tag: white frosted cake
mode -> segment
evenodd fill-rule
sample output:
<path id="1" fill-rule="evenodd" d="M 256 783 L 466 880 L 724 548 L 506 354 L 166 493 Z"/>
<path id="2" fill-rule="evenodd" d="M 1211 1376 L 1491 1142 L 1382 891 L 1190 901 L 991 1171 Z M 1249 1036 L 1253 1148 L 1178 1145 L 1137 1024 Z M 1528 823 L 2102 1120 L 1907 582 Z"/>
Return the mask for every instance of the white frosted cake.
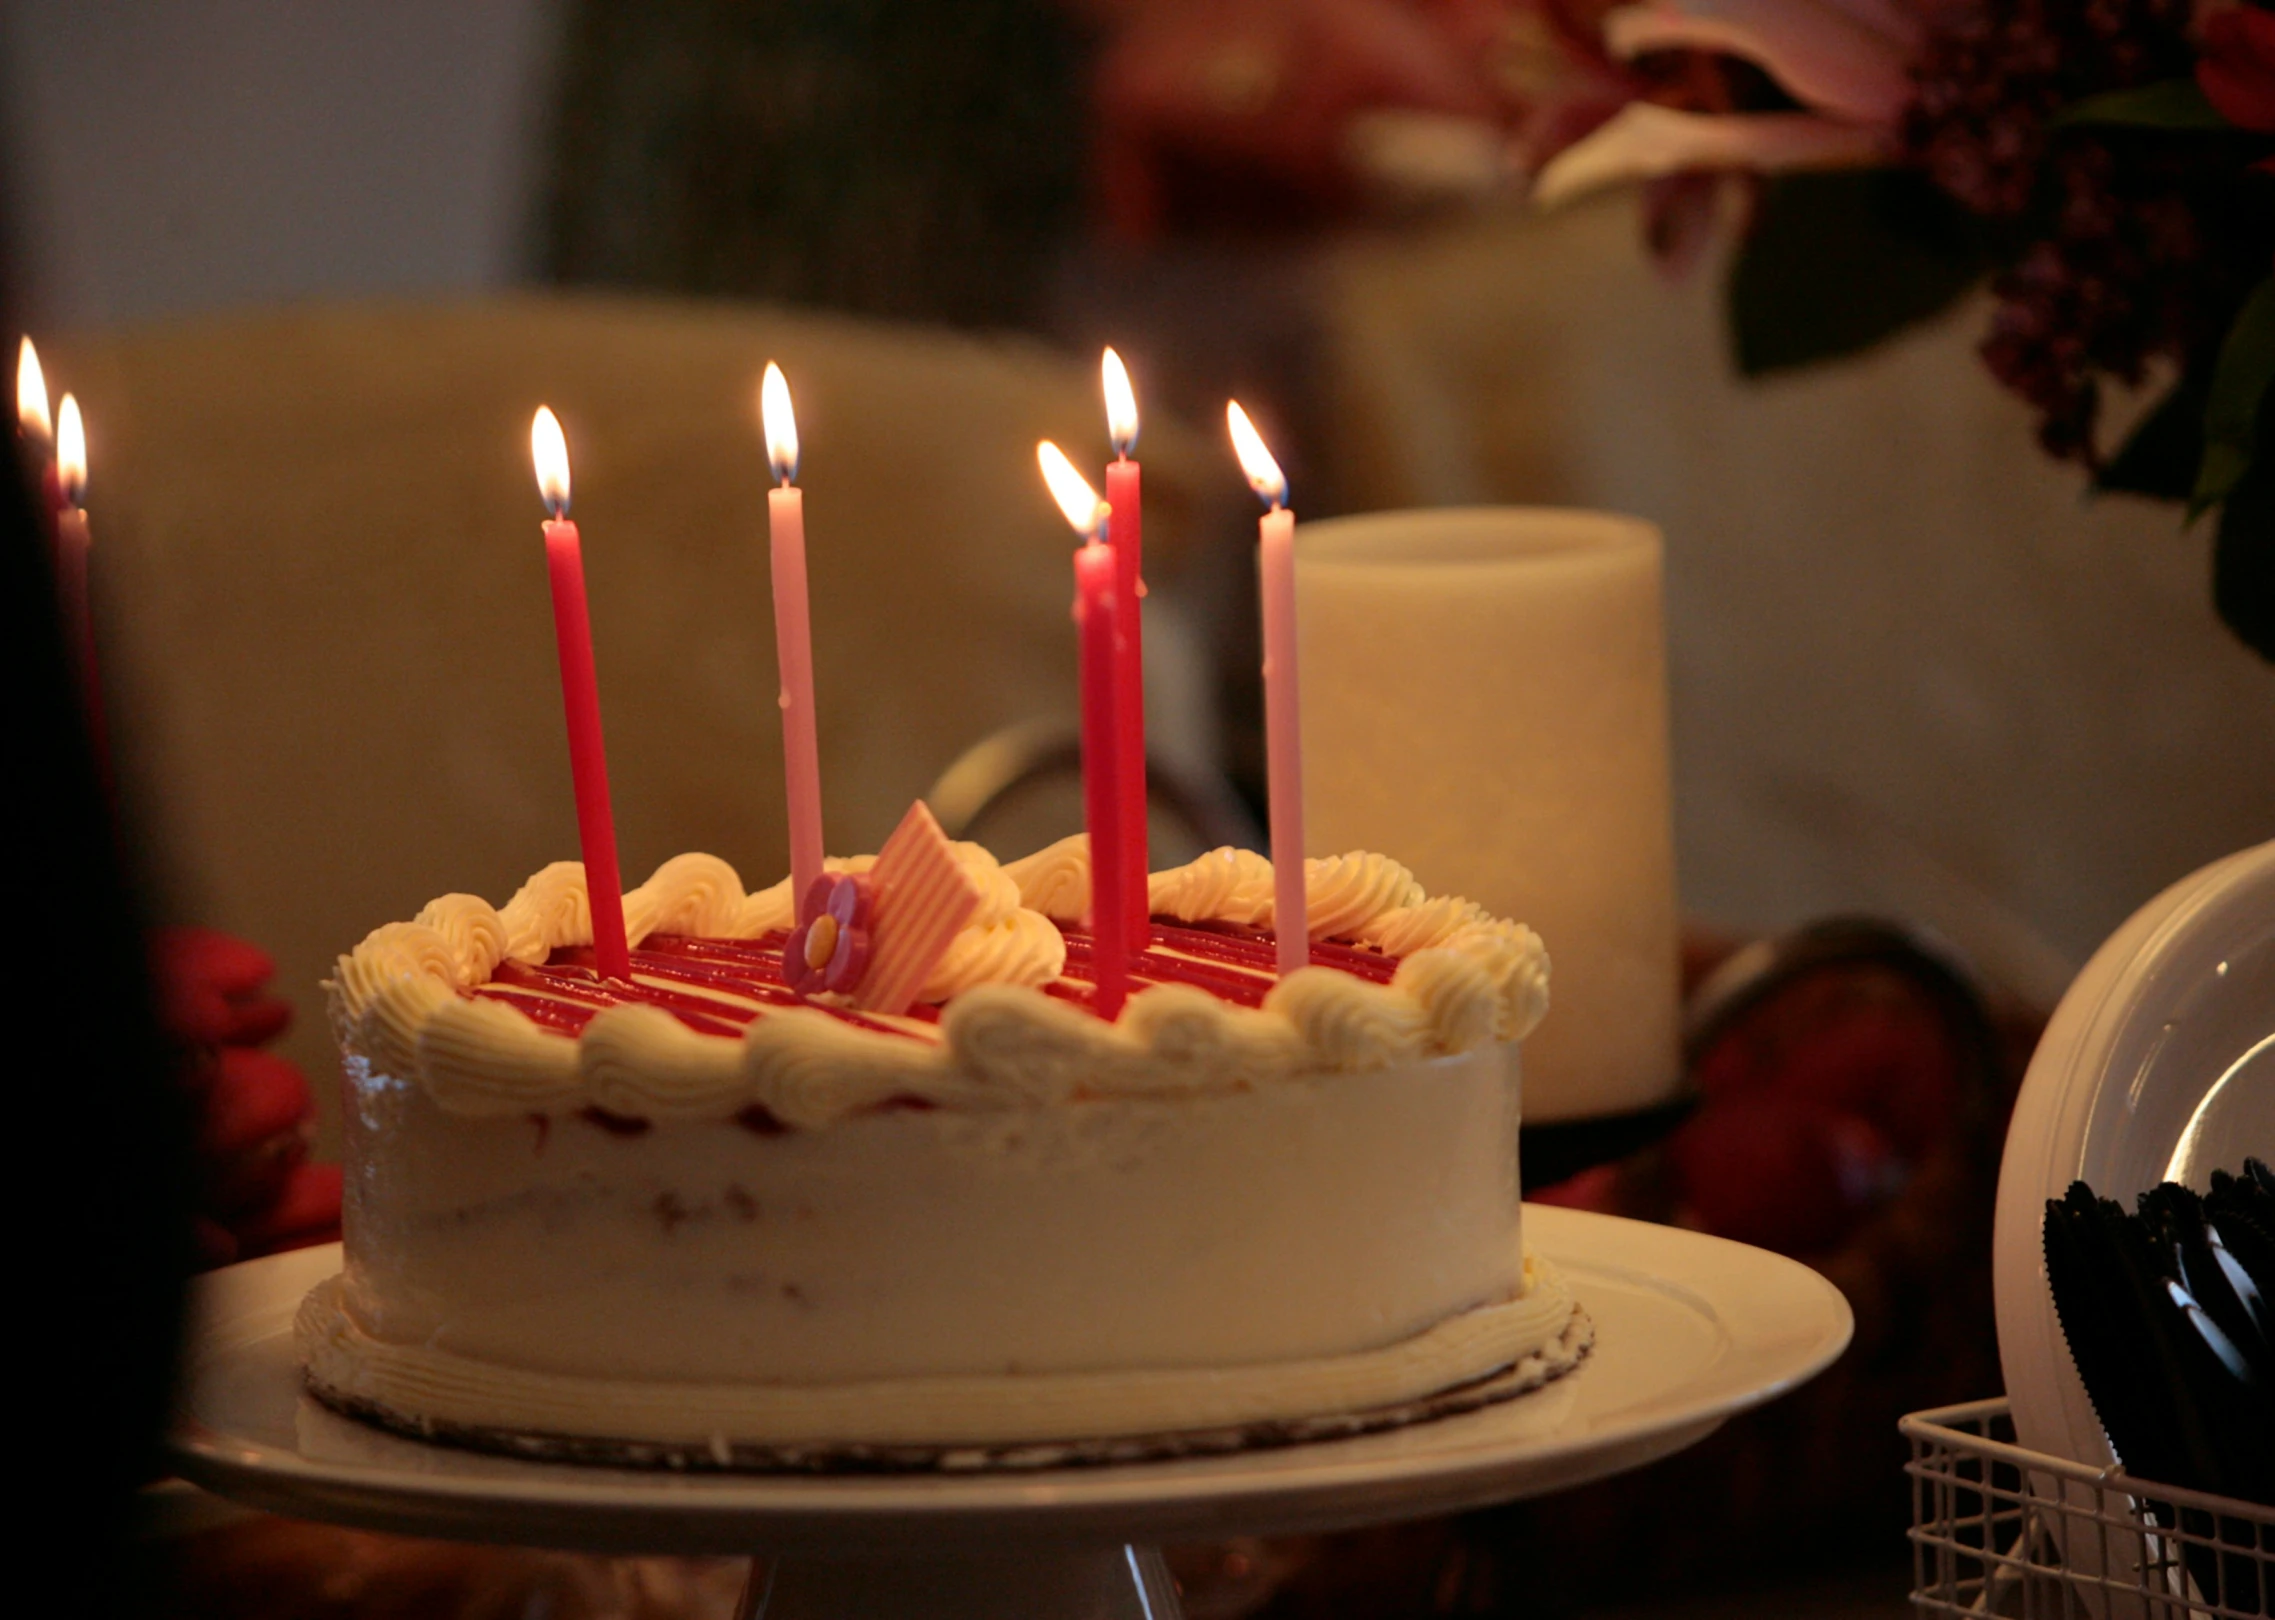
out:
<path id="1" fill-rule="evenodd" d="M 1270 864 L 1228 849 L 1150 879 L 1151 926 L 1117 1018 L 1093 1009 L 1087 847 L 1076 838 L 1004 867 L 976 845 L 938 843 L 958 888 L 952 935 L 910 957 L 909 883 L 866 859 L 832 863 L 824 919 L 794 931 L 789 883 L 749 896 L 724 861 L 681 855 L 625 897 L 633 982 L 597 979 L 581 866 L 546 867 L 501 909 L 460 894 L 376 931 L 339 963 L 331 991 L 348 1087 L 346 1270 L 309 1296 L 298 1323 L 310 1389 L 333 1407 L 409 1433 L 537 1455 L 717 1467 L 979 1465 L 1156 1455 L 1343 1433 L 1436 1415 L 1522 1392 L 1576 1364 L 1593 1331 L 1553 1270 L 1523 1252 L 1518 1183 L 1518 1042 L 1546 1011 L 1548 960 L 1533 933 L 1455 898 L 1429 898 L 1397 862 L 1364 853 L 1307 863 L 1312 966 L 1276 977 Z M 898 970 L 905 1006 L 864 995 Z"/>

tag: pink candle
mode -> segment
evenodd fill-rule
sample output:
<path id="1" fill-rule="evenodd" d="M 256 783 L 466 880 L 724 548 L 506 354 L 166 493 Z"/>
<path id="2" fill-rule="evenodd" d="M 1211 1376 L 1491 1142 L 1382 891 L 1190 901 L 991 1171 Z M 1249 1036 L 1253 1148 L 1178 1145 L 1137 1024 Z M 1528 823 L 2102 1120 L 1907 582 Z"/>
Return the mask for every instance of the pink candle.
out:
<path id="1" fill-rule="evenodd" d="M 1306 895 L 1295 583 L 1292 554 L 1293 514 L 1285 508 L 1286 479 L 1238 402 L 1228 402 L 1227 421 L 1245 474 L 1269 509 L 1260 521 L 1259 576 L 1262 617 L 1271 853 L 1275 878 L 1275 925 L 1279 972 L 1284 978 L 1310 962 Z"/>
<path id="2" fill-rule="evenodd" d="M 1127 995 L 1130 936 L 1124 848 L 1128 824 L 1126 801 L 1119 789 L 1116 613 L 1119 573 L 1112 547 L 1100 542 L 1107 515 L 1106 507 L 1054 443 L 1040 442 L 1037 461 L 1068 522 L 1086 541 L 1075 553 L 1076 596 L 1073 612 L 1080 632 L 1080 694 L 1086 822 L 1090 844 L 1093 1005 L 1101 1017 L 1116 1018 Z"/>
<path id="3" fill-rule="evenodd" d="M 787 384 L 777 364 L 768 361 L 761 389 L 762 417 L 772 470 L 779 486 L 769 492 L 770 574 L 777 642 L 792 893 L 801 913 L 823 871 L 824 857 L 802 494 L 794 482 L 800 455 L 796 425 Z"/>
<path id="4" fill-rule="evenodd" d="M 76 398 L 67 392 L 61 400 L 56 436 L 54 534 L 54 553 L 59 610 L 67 643 L 74 658 L 92 744 L 99 762 L 107 770 L 107 744 L 95 643 L 89 569 L 91 535 L 84 506 L 87 477 L 87 450 L 83 420 Z"/>
<path id="5" fill-rule="evenodd" d="M 564 704 L 597 971 L 603 978 L 629 981 L 631 975 L 622 904 L 622 890 L 610 798 L 578 528 L 568 518 L 570 482 L 565 440 L 554 413 L 541 405 L 533 421 L 531 441 L 539 486 L 551 519 L 542 526 L 550 576 Z"/>
<path id="6" fill-rule="evenodd" d="M 1116 458 L 1105 470 L 1106 500 L 1110 511 L 1109 538 L 1116 560 L 1117 688 L 1117 782 L 1125 816 L 1125 892 L 1129 899 L 1130 948 L 1142 953 L 1152 943 L 1148 904 L 1149 841 L 1141 602 L 1145 589 L 1142 577 L 1142 509 L 1140 465 L 1133 457 L 1140 419 L 1127 370 L 1113 347 L 1103 351 L 1102 374 L 1110 437 Z"/>

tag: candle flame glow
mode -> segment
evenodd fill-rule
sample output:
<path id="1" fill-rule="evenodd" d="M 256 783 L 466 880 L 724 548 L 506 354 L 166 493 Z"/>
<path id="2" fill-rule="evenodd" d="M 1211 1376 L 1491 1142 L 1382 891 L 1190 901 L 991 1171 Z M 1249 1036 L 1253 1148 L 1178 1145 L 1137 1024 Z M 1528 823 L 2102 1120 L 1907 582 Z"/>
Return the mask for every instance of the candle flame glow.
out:
<path id="1" fill-rule="evenodd" d="M 1139 415 L 1133 388 L 1126 367 L 1117 352 L 1110 346 L 1104 349 L 1102 359 L 1102 376 L 1110 440 L 1117 456 L 1125 458 L 1134 453 L 1139 433 Z"/>
<path id="2" fill-rule="evenodd" d="M 26 335 L 20 342 L 16 389 L 18 421 L 22 431 L 44 451 L 54 438 L 44 373 L 32 340 Z"/>
<path id="3" fill-rule="evenodd" d="M 61 398 L 56 436 L 57 473 L 64 499 L 75 509 L 83 507 L 87 480 L 87 447 L 82 413 L 75 396 L 67 392 Z"/>
<path id="4" fill-rule="evenodd" d="M 534 416 L 531 431 L 531 451 L 539 489 L 550 516 L 558 520 L 566 517 L 570 504 L 570 469 L 565 437 L 556 416 L 549 407 L 540 405 Z"/>
<path id="5" fill-rule="evenodd" d="M 1084 538 L 1096 540 L 1110 510 L 1059 448 L 1049 440 L 1038 442 L 1037 458 L 1046 483 L 1070 526 Z"/>
<path id="6" fill-rule="evenodd" d="M 1238 401 L 1227 400 L 1227 420 L 1238 458 L 1245 474 L 1258 496 L 1275 509 L 1285 504 L 1288 487 L 1285 475 Z"/>
<path id="7" fill-rule="evenodd" d="M 771 360 L 767 364 L 761 386 L 761 414 L 771 467 L 779 483 L 787 485 L 794 481 L 801 456 L 796 420 L 786 380 L 778 365 Z"/>

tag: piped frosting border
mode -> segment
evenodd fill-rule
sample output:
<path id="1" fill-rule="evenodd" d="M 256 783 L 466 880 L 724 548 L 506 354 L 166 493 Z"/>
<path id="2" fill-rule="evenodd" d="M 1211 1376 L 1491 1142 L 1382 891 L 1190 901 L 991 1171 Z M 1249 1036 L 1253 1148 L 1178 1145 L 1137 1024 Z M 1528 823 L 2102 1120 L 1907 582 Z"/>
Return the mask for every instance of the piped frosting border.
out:
<path id="1" fill-rule="evenodd" d="M 988 898 L 926 983 L 921 1000 L 944 1004 L 938 1025 L 900 1020 L 890 1031 L 855 1026 L 816 1006 L 769 1009 L 738 1037 L 697 1032 L 656 1006 L 605 1009 L 574 1037 L 541 1028 L 508 1004 L 469 996 L 506 960 L 542 964 L 555 949 L 591 943 L 590 909 L 581 863 L 544 867 L 501 909 L 469 894 L 443 895 L 410 922 L 382 925 L 339 961 L 326 989 L 346 1059 L 421 1085 L 445 1112 L 487 1117 L 594 1107 L 650 1119 L 717 1119 L 758 1106 L 789 1127 L 815 1129 L 896 1099 L 973 1111 L 1054 1104 L 1081 1097 L 1188 1094 L 1253 1087 L 1312 1074 L 1360 1071 L 1522 1039 L 1547 1011 L 1549 958 L 1534 932 L 1456 897 L 1430 897 L 1400 863 L 1370 852 L 1306 861 L 1308 935 L 1376 948 L 1401 960 L 1387 985 L 1316 965 L 1275 984 L 1260 1009 L 1237 1006 L 1190 985 L 1155 984 L 1136 992 L 1113 1023 L 1040 989 L 1065 971 L 1065 942 L 1057 923 L 1077 921 L 1089 902 L 1088 842 L 1077 835 L 1006 866 L 974 843 L 955 847 Z M 749 940 L 791 924 L 789 881 L 748 895 L 731 865 L 711 855 L 672 858 L 624 898 L 628 937 L 636 946 L 654 933 Z M 1223 848 L 1149 878 L 1151 913 L 1190 925 L 1273 926 L 1272 864 L 1257 853 Z M 832 870 L 864 871 L 869 857 L 829 862 Z"/>

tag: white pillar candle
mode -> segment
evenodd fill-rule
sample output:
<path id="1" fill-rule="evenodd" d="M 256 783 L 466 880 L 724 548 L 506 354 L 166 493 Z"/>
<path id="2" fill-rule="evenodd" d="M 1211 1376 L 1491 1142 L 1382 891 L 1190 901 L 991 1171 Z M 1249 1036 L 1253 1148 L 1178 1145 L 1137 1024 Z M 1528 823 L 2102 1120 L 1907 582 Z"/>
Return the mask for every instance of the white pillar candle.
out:
<path id="1" fill-rule="evenodd" d="M 1525 1045 L 1526 1118 L 1547 1121 L 1625 1114 L 1666 1100 L 1676 1089 L 1678 963 L 1658 530 L 1639 520 L 1579 510 L 1480 508 L 1375 514 L 1304 524 L 1296 543 L 1301 619 L 1302 716 L 1310 847 L 1321 854 L 1373 848 L 1407 863 L 1431 893 L 1456 892 L 1537 929 L 1552 960 L 1550 1015 Z"/>

